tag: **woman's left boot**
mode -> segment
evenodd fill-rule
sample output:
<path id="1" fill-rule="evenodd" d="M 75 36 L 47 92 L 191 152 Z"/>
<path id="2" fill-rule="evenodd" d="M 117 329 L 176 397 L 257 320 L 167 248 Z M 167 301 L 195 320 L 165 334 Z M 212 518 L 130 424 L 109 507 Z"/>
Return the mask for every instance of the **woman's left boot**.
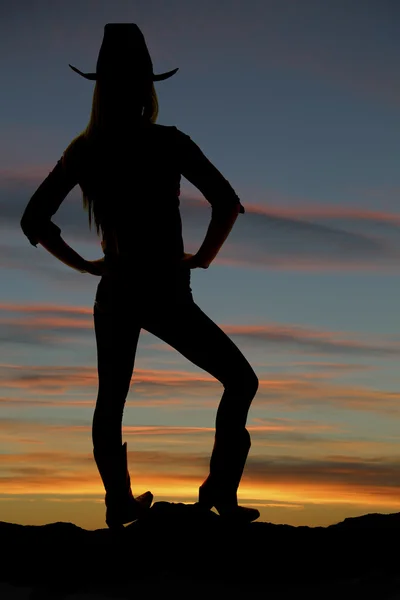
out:
<path id="1" fill-rule="evenodd" d="M 121 447 L 112 452 L 93 449 L 93 455 L 105 488 L 106 522 L 109 528 L 123 528 L 124 524 L 134 521 L 145 514 L 152 504 L 153 496 L 150 491 L 134 498 L 131 489 L 131 485 L 129 473 L 127 466 L 127 443 L 125 442 Z"/>
<path id="2" fill-rule="evenodd" d="M 249 432 L 245 429 L 234 437 L 216 433 L 213 451 L 210 462 L 210 473 L 199 489 L 199 507 L 209 510 L 214 506 L 222 518 L 237 522 L 249 523 L 259 518 L 260 513 L 257 509 L 238 505 L 237 496 L 237 490 L 240 482 L 251 444 Z"/>

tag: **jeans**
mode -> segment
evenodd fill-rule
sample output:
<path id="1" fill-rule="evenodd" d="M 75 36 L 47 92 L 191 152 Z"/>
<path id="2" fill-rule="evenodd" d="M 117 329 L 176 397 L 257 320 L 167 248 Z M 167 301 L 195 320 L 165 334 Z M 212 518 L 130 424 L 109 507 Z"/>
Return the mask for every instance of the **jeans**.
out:
<path id="1" fill-rule="evenodd" d="M 210 374 L 223 384 L 224 390 L 216 415 L 216 432 L 235 440 L 245 429 L 249 407 L 258 389 L 258 378 L 246 358 L 225 332 L 206 315 L 194 301 L 190 285 L 190 270 L 185 266 L 163 275 L 157 274 L 157 278 L 135 275 L 129 283 L 120 277 L 103 276 L 98 286 L 93 312 L 97 351 L 98 381 L 98 396 L 93 418 L 92 436 L 94 449 L 112 450 L 122 445 L 122 422 L 124 406 L 130 387 L 139 335 L 142 328 L 156 336 L 174 348 L 194 364 Z"/>

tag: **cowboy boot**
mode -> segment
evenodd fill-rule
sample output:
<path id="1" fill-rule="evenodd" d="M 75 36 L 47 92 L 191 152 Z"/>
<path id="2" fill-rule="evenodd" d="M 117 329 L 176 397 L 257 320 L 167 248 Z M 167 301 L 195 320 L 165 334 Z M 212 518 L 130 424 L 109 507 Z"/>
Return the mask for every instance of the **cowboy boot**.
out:
<path id="1" fill-rule="evenodd" d="M 143 515 L 150 507 L 154 496 L 148 491 L 141 495 L 134 498 L 131 490 L 131 485 L 130 478 L 127 466 L 127 443 L 125 442 L 120 448 L 113 452 L 93 449 L 94 458 L 106 491 L 105 499 L 106 511 L 106 523 L 109 528 L 123 528 L 124 524 L 134 521 Z"/>
<path id="2" fill-rule="evenodd" d="M 210 474 L 199 489 L 199 507 L 206 509 L 216 508 L 221 517 L 240 522 L 252 522 L 261 515 L 257 509 L 239 506 L 237 499 L 237 490 L 240 482 L 251 444 L 249 432 L 245 429 L 236 439 L 224 434 L 216 433 L 214 445 L 210 462 Z"/>

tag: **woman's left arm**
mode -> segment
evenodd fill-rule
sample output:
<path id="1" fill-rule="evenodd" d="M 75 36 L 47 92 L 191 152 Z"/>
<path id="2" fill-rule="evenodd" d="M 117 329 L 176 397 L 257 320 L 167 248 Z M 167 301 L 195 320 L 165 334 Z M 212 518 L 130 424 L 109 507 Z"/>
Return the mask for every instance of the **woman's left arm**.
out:
<path id="1" fill-rule="evenodd" d="M 77 270 L 83 273 L 88 272 L 89 266 L 87 261 L 76 252 L 62 239 L 61 235 L 54 236 L 44 233 L 38 237 L 38 241 L 45 249 L 62 262 L 68 266 Z"/>
<path id="2" fill-rule="evenodd" d="M 64 199 L 78 182 L 77 169 L 72 167 L 72 162 L 65 160 L 65 153 L 53 169 L 35 192 L 28 203 L 22 216 L 20 223 L 22 229 L 32 245 L 36 247 L 38 243 L 65 264 L 81 272 L 87 272 L 88 262 L 71 248 L 61 237 L 61 229 L 51 221 L 51 217 L 55 214 Z"/>

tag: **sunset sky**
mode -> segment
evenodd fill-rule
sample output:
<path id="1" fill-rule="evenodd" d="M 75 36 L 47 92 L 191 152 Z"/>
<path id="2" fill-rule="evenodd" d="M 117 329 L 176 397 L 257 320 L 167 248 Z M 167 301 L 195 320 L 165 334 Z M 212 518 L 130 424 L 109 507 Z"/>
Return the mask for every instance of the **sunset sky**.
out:
<path id="1" fill-rule="evenodd" d="M 191 271 L 194 300 L 231 337 L 255 369 L 261 383 L 247 420 L 253 443 L 239 493 L 240 503 L 259 508 L 262 521 L 300 525 L 325 525 L 367 512 L 400 512 L 400 188 L 399 155 L 400 123 L 399 34 L 400 5 L 394 0 L 316 0 L 88 1 L 7 1 L 0 7 L 0 62 L 2 79 L 0 101 L 1 348 L 0 367 L 0 520 L 24 524 L 69 521 L 87 529 L 105 528 L 104 489 L 92 455 L 91 425 L 97 394 L 96 351 L 92 310 L 99 278 L 75 271 L 58 261 L 40 245 L 35 250 L 20 228 L 20 218 L 29 199 L 89 119 L 94 85 L 70 70 L 69 63 L 85 72 L 94 71 L 106 22 L 135 22 L 144 33 L 156 74 L 180 67 L 175 77 L 155 84 L 160 106 L 158 123 L 175 126 L 190 136 L 229 181 L 246 209 L 210 269 Z M 194 503 L 200 483 L 206 478 L 213 441 L 215 412 L 224 387 L 156 337 L 142 330 L 124 418 L 123 441 L 127 441 L 133 494 L 151 490 L 157 500 Z M 88 260 L 102 257 L 102 249 L 94 228 L 90 232 L 79 186 L 74 188 L 53 218 L 66 242 Z M 196 188 L 182 177 L 181 208 L 186 252 L 195 252 L 204 238 L 210 215 L 208 203 Z"/>

